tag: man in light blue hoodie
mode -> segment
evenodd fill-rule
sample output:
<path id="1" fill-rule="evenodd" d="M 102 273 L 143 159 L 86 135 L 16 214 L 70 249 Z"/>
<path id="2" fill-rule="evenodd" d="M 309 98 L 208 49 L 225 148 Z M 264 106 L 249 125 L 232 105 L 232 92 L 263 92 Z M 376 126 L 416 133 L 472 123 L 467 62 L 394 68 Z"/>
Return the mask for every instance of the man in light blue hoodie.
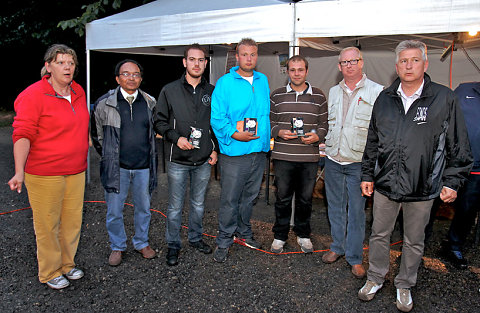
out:
<path id="1" fill-rule="evenodd" d="M 226 262 L 229 248 L 233 243 L 235 234 L 235 239 L 252 248 L 261 248 L 260 244 L 254 239 L 250 221 L 254 200 L 258 195 L 262 180 L 266 162 L 266 154 L 270 148 L 270 107 L 268 79 L 265 75 L 254 70 L 258 57 L 258 45 L 253 39 L 245 38 L 237 44 L 236 58 L 239 65 L 218 80 L 212 98 L 211 125 L 218 140 L 220 151 L 221 194 L 218 216 L 219 230 L 216 242 L 217 246 L 214 255 L 214 260 L 218 262 Z"/>

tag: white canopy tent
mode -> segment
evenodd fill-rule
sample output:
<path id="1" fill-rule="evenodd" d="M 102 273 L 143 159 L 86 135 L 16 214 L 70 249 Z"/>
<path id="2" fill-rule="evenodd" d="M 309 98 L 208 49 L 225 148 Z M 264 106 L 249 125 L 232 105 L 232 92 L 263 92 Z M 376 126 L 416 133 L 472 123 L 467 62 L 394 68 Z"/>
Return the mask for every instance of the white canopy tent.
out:
<path id="1" fill-rule="evenodd" d="M 463 40 L 463 33 L 472 29 L 480 30 L 480 0 L 305 0 L 294 4 L 287 0 L 158 0 L 139 7 L 86 24 L 87 78 L 87 100 L 90 104 L 90 51 L 142 54 L 182 56 L 184 47 L 195 42 L 210 47 L 210 80 L 213 84 L 224 72 L 228 53 L 241 38 L 250 37 L 260 43 L 257 69 L 267 75 L 271 90 L 287 83 L 287 75 L 280 67 L 280 56 L 302 53 L 309 61 L 309 81 L 326 92 L 341 79 L 337 66 L 337 52 L 346 46 L 361 46 L 365 62 L 364 71 L 371 79 L 388 86 L 395 77 L 393 49 L 399 41 L 409 38 L 420 38 L 428 45 L 430 66 L 428 72 L 435 81 L 448 85 L 450 70 L 449 62 L 441 63 L 439 59 L 445 47 L 454 41 L 474 50 L 468 52 L 474 60 L 480 60 L 480 39 Z M 454 53 L 453 87 L 464 81 L 480 80 L 479 72 L 470 63 L 470 57 L 458 50 Z"/>
<path id="2" fill-rule="evenodd" d="M 365 73 L 382 84 L 389 84 L 395 75 L 393 49 L 399 41 L 408 38 L 421 38 L 429 47 L 430 65 L 429 72 L 435 80 L 448 85 L 449 79 L 449 62 L 440 63 L 439 59 L 444 47 L 449 46 L 456 34 L 475 29 L 480 30 L 480 0 L 404 0 L 400 2 L 391 0 L 305 0 L 294 4 L 287 0 L 257 0 L 253 1 L 235 0 L 159 0 L 124 12 L 91 22 L 86 27 L 87 73 L 87 94 L 90 95 L 90 51 L 118 52 L 139 54 L 182 55 L 184 46 L 196 42 L 203 45 L 208 45 L 213 54 L 211 58 L 211 77 L 212 84 L 224 73 L 227 51 L 243 37 L 251 37 L 260 43 L 260 56 L 257 69 L 267 74 L 272 89 L 285 83 L 286 75 L 280 71 L 279 55 L 298 53 L 305 55 L 311 64 L 309 81 L 326 91 L 340 80 L 336 66 L 336 56 L 339 50 L 348 45 L 361 45 L 365 60 Z M 460 50 L 454 53 L 454 87 L 464 80 L 478 80 L 479 75 Z M 479 38 L 463 43 L 467 47 L 480 48 Z M 480 50 L 469 51 L 475 60 L 480 58 Z"/>

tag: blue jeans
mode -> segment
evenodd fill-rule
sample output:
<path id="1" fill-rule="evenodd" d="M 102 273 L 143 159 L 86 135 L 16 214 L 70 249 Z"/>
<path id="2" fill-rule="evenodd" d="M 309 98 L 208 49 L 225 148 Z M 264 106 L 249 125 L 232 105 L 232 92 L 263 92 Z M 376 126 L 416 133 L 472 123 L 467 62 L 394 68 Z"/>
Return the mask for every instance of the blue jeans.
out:
<path id="1" fill-rule="evenodd" d="M 448 239 L 450 244 L 450 248 L 455 251 L 462 251 L 462 249 L 467 237 L 470 233 L 475 220 L 475 218 L 480 206 L 480 175 L 476 174 L 470 174 L 463 187 L 459 191 L 457 199 L 454 204 L 455 206 L 455 214 L 448 233 Z"/>
<path id="2" fill-rule="evenodd" d="M 275 223 L 272 230 L 274 233 L 274 238 L 284 241 L 288 240 L 288 235 L 290 228 L 290 222 L 292 211 L 292 202 L 293 196 L 295 193 L 295 201 L 294 224 L 293 230 L 299 238 L 310 238 L 311 229 L 310 224 L 310 220 L 312 208 L 312 195 L 316 180 L 318 166 L 318 162 L 293 162 L 281 160 L 273 160 L 275 175 L 276 196 L 275 207 Z"/>
<path id="3" fill-rule="evenodd" d="M 345 255 L 347 262 L 351 265 L 361 264 L 363 256 L 363 243 L 365 235 L 365 199 L 361 193 L 361 163 L 357 162 L 346 165 L 341 165 L 327 158 L 325 159 L 325 187 L 328 206 L 328 213 L 331 229 L 332 242 L 330 250 L 340 255 Z"/>
<path id="4" fill-rule="evenodd" d="M 216 242 L 220 248 L 229 248 L 233 243 L 233 235 L 237 234 L 242 238 L 253 238 L 250 220 L 254 202 L 259 192 L 265 168 L 266 160 L 266 153 L 261 152 L 238 156 L 228 156 L 220 153 L 221 192 L 220 199 L 220 205 L 218 214 L 219 230 Z"/>
<path id="5" fill-rule="evenodd" d="M 190 201 L 188 239 L 191 242 L 196 242 L 202 240 L 203 232 L 203 227 L 202 223 L 204 212 L 204 203 L 205 195 L 210 177 L 211 169 L 211 165 L 207 162 L 199 166 L 194 166 L 184 165 L 168 161 L 167 165 L 168 185 L 169 199 L 167 212 L 166 239 L 169 248 L 180 249 L 181 245 L 180 233 L 181 229 L 182 213 L 187 186 L 187 181 L 190 177 Z"/>
<path id="6" fill-rule="evenodd" d="M 127 170 L 120 167 L 120 189 L 118 194 L 113 192 L 105 192 L 105 197 L 107 205 L 106 227 L 109 235 L 112 250 L 126 251 L 126 235 L 124 227 L 123 211 L 125 201 L 131 186 L 134 208 L 134 218 L 135 234 L 132 240 L 135 249 L 140 250 L 149 245 L 148 240 L 148 235 L 151 215 L 150 208 L 150 203 L 151 195 L 149 192 L 149 169 Z"/>

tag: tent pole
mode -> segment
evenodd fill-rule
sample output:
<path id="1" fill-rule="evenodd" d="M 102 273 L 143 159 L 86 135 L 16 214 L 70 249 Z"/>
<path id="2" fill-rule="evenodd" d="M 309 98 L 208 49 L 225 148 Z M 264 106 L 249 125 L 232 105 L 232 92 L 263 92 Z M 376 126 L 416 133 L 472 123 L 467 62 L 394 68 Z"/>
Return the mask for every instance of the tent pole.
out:
<path id="1" fill-rule="evenodd" d="M 209 63 L 208 61 L 209 67 L 209 83 L 213 85 L 212 80 L 212 64 L 213 58 L 213 54 L 214 53 L 210 54 L 211 50 L 213 53 L 212 47 L 211 49 L 211 45 L 209 45 Z"/>
<path id="2" fill-rule="evenodd" d="M 86 87 L 87 91 L 86 95 L 87 99 L 87 107 L 90 114 L 90 92 L 91 94 L 90 85 L 90 51 L 88 48 L 86 51 L 86 63 L 87 67 L 86 78 Z M 89 184 L 91 179 L 90 174 L 90 143 L 91 139 L 89 134 L 89 148 L 87 156 L 87 169 L 86 173 L 87 179 L 87 184 Z"/>
<path id="3" fill-rule="evenodd" d="M 296 13 L 296 3 L 293 3 L 293 27 L 292 38 L 289 45 L 289 57 L 291 57 L 294 55 L 298 55 L 299 53 L 299 39 L 297 38 L 296 29 L 296 24 L 297 20 Z"/>

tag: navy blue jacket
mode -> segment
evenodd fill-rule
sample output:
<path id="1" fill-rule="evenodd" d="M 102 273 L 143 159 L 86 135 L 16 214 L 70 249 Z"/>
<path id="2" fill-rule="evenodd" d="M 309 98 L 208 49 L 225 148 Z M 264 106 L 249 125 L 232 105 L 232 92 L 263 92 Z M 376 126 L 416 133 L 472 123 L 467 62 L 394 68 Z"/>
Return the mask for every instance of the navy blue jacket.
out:
<path id="1" fill-rule="evenodd" d="M 454 91 L 459 99 L 461 108 L 465 119 L 470 145 L 474 160 L 474 164 L 471 172 L 480 172 L 480 82 L 461 83 Z"/>

